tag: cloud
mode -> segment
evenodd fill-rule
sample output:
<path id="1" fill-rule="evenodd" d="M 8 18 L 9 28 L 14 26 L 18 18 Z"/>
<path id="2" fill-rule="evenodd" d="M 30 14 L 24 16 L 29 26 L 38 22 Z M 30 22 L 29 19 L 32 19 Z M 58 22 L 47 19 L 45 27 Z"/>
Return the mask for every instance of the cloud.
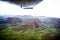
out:
<path id="1" fill-rule="evenodd" d="M 41 15 L 41 16 L 47 16 L 47 17 L 59 17 L 60 18 L 60 0 L 45 0 L 36 6 L 34 10 L 35 10 L 35 13 L 37 13 L 37 15 Z M 36 10 L 35 9 L 36 9 Z"/>

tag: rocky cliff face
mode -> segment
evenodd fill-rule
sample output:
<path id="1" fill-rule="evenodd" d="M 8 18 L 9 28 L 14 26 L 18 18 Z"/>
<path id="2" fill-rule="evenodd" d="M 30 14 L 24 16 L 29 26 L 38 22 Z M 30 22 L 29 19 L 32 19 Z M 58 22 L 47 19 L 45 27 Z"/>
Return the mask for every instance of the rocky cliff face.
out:
<path id="1" fill-rule="evenodd" d="M 33 18 L 27 18 L 29 19 L 25 19 L 21 24 L 14 27 L 14 29 L 18 30 L 21 29 L 29 29 L 38 28 L 42 28 L 43 26 L 43 24 L 37 20 L 36 20 Z"/>
<path id="2" fill-rule="evenodd" d="M 9 17 L 5 19 L 5 23 L 7 24 L 11 24 L 20 23 L 22 20 L 20 18 L 16 17 Z"/>

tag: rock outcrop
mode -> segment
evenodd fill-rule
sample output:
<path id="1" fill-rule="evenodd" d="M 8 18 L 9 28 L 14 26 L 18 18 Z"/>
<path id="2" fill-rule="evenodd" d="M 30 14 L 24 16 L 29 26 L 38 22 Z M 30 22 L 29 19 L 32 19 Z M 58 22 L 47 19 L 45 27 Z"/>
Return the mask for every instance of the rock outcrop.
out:
<path id="1" fill-rule="evenodd" d="M 42 22 L 38 22 L 40 21 L 33 19 L 35 18 L 27 18 L 29 19 L 25 19 L 21 24 L 14 27 L 14 29 L 18 30 L 23 29 L 29 29 L 38 28 L 42 28 L 43 26 Z"/>

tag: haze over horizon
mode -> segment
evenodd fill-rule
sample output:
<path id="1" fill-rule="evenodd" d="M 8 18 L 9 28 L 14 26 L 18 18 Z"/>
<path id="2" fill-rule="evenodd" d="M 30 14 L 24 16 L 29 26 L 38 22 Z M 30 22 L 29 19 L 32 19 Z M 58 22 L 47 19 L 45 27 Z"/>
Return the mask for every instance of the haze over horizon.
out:
<path id="1" fill-rule="evenodd" d="M 40 16 L 53 17 L 60 18 L 60 0 L 43 0 L 42 2 L 37 5 L 32 9 L 24 9 L 20 8 L 20 6 L 6 2 L 0 1 L 0 15 L 29 15 L 36 16 Z"/>

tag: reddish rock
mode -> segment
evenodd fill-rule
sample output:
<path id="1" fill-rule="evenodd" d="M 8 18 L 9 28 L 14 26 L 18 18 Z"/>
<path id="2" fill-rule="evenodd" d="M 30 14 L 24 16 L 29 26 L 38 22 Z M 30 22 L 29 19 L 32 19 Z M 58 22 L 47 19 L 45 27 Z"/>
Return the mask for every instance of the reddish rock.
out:
<path id="1" fill-rule="evenodd" d="M 23 29 L 28 29 L 39 28 L 39 27 L 42 28 L 43 26 L 42 22 L 38 22 L 40 21 L 33 19 L 35 18 L 28 18 L 24 20 L 21 24 L 14 27 L 14 29 L 18 30 Z"/>

